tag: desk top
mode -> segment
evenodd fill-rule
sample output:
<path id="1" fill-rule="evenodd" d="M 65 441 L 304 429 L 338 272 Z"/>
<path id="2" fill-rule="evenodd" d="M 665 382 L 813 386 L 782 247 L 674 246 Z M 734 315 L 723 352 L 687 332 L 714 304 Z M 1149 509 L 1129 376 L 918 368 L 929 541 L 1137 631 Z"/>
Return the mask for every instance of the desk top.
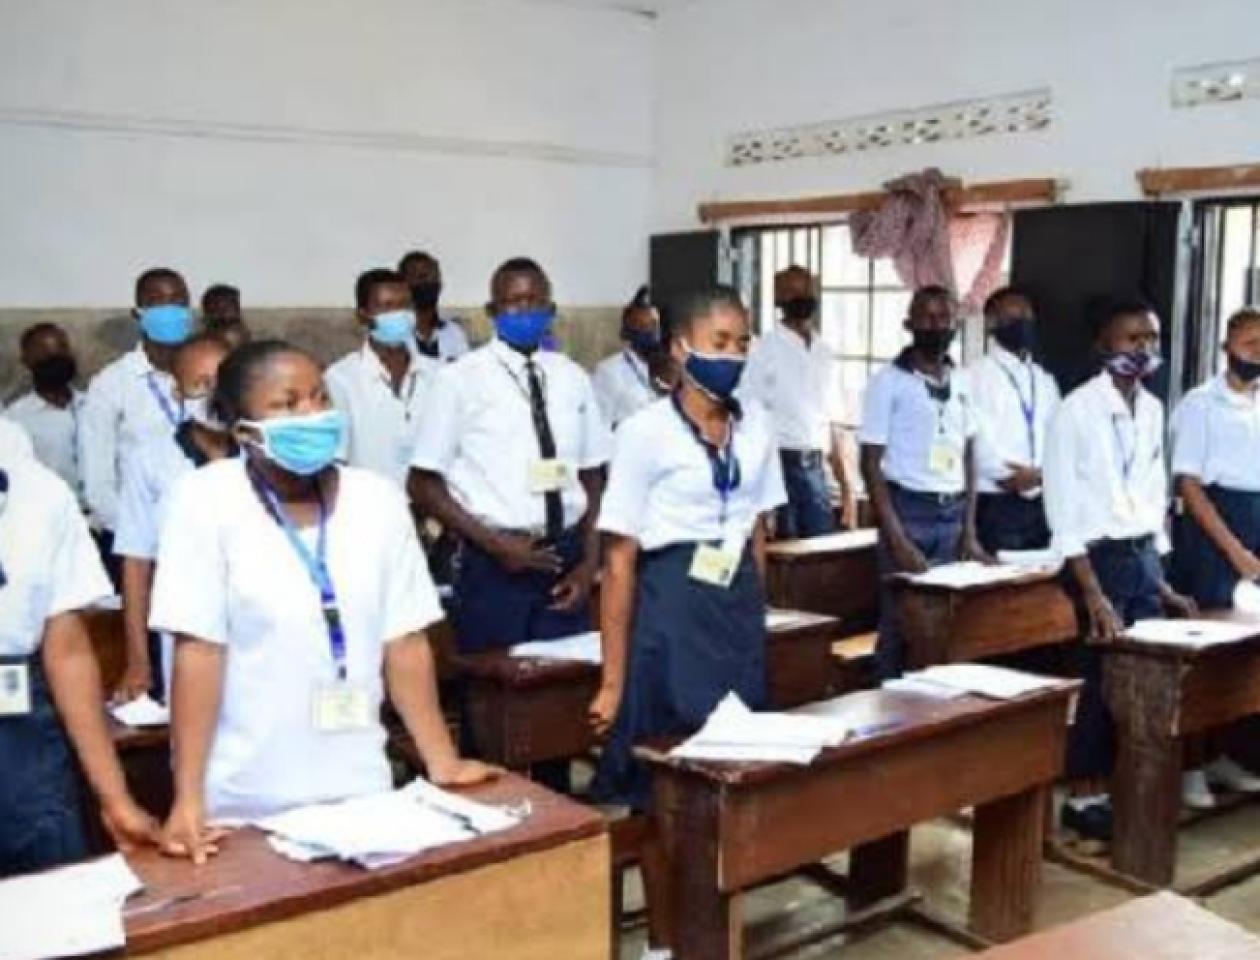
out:
<path id="1" fill-rule="evenodd" d="M 129 955 L 143 954 L 342 904 L 366 896 L 380 894 L 599 835 L 608 829 L 599 812 L 549 792 L 520 777 L 508 775 L 497 781 L 467 790 L 468 795 L 484 802 L 506 804 L 528 799 L 533 811 L 525 823 L 508 831 L 427 852 L 394 867 L 371 871 L 340 863 L 301 864 L 282 857 L 271 849 L 262 833 L 251 828 L 238 831 L 222 842 L 220 853 L 200 868 L 184 860 L 167 859 L 151 849 L 128 855 L 128 862 L 147 888 L 125 904 L 124 917 Z"/>
<path id="2" fill-rule="evenodd" d="M 1238 651 L 1242 648 L 1260 645 L 1260 618 L 1231 609 L 1202 611 L 1197 619 L 1212 620 L 1243 624 L 1255 624 L 1255 633 L 1245 638 L 1233 642 L 1198 646 L 1189 644 L 1157 643 L 1121 637 L 1109 643 L 1098 644 L 1102 649 L 1136 653 L 1156 658 L 1188 661 L 1206 659 Z"/>
<path id="3" fill-rule="evenodd" d="M 1116 908 L 1097 913 L 1082 920 L 1023 938 L 976 955 L 975 960 L 1180 960 L 1260 960 L 1260 939 L 1179 896 L 1165 892 L 1131 901 Z"/>
<path id="4" fill-rule="evenodd" d="M 1018 712 L 1036 704 L 1054 700 L 1063 701 L 1065 725 L 1067 700 L 1081 686 L 1078 681 L 1062 680 L 1049 687 L 1012 700 L 992 700 L 972 695 L 951 699 L 883 689 L 862 691 L 801 707 L 789 712 L 842 718 L 858 733 L 840 746 L 826 749 L 810 766 L 763 762 L 723 762 L 684 760 L 668 757 L 668 751 L 679 742 L 678 738 L 662 739 L 635 748 L 636 754 L 649 763 L 692 773 L 721 785 L 750 785 L 806 773 L 817 766 L 848 761 L 870 752 L 931 737 L 955 728 Z"/>
<path id="5" fill-rule="evenodd" d="M 766 550 L 768 558 L 778 561 L 787 561 L 833 554 L 855 553 L 874 549 L 878 538 L 878 532 L 874 529 L 861 529 L 859 530 L 840 532 L 812 538 L 773 541 L 767 544 Z"/>
<path id="6" fill-rule="evenodd" d="M 1021 574 L 997 581 L 956 586 L 916 582 L 914 574 L 902 573 L 892 574 L 888 579 L 895 588 L 913 590 L 917 592 L 968 596 L 1026 587 L 1059 580 L 1060 572 L 1041 569 L 1034 569 Z"/>

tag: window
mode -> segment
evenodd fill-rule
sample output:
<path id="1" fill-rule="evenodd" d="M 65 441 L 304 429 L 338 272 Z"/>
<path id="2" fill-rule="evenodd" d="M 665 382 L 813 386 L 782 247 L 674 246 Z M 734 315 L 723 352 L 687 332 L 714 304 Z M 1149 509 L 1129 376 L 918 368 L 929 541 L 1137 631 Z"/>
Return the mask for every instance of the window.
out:
<path id="1" fill-rule="evenodd" d="M 1188 374 L 1191 385 L 1205 380 L 1223 368 L 1225 358 L 1218 345 L 1223 341 L 1227 319 L 1241 307 L 1260 300 L 1260 198 L 1204 201 L 1196 206 L 1196 256 L 1193 268 L 1190 333 Z"/>

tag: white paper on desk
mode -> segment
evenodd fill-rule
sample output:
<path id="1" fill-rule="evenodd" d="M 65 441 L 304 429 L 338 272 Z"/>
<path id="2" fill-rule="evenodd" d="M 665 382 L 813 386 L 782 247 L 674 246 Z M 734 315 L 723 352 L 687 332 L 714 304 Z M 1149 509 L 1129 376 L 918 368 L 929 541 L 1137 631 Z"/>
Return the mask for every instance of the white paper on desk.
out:
<path id="1" fill-rule="evenodd" d="M 712 760 L 765 761 L 809 764 L 824 748 L 842 743 L 850 733 L 849 724 L 833 717 L 751 711 L 733 691 L 721 701 L 697 733 L 672 751 L 670 755 L 681 759 Z"/>
<path id="2" fill-rule="evenodd" d="M 896 692 L 910 693 L 944 700 L 955 699 L 969 695 L 970 691 L 928 680 L 917 674 L 912 674 L 885 681 L 882 685 L 883 689 Z"/>
<path id="3" fill-rule="evenodd" d="M 142 885 L 123 858 L 116 854 L 102 859 L 0 882 L 0 960 L 42 960 L 46 958 L 78 956 L 119 949 L 125 945 L 122 906 L 127 897 L 142 889 Z"/>
<path id="4" fill-rule="evenodd" d="M 112 704 L 109 708 L 111 715 L 121 724 L 135 728 L 168 726 L 170 717 L 168 708 L 154 700 L 147 693 L 134 700 L 121 704 Z"/>
<path id="5" fill-rule="evenodd" d="M 544 641 L 532 641 L 516 645 L 510 648 L 509 652 L 512 657 L 584 662 L 598 665 L 602 663 L 602 650 L 599 632 L 589 632 L 568 637 Z"/>
<path id="6" fill-rule="evenodd" d="M 907 679 L 950 688 L 988 698 L 1001 700 L 1014 699 L 1039 690 L 1054 686 L 1058 683 L 1057 679 L 1005 668 L 982 664 L 961 663 L 933 666 L 924 670 L 907 674 Z"/>
<path id="7" fill-rule="evenodd" d="M 1038 570 L 1043 570 L 1047 572 L 1057 572 L 1063 566 L 1063 558 L 1056 550 L 1049 548 L 1037 550 L 999 550 L 996 555 L 1001 564 L 1017 566 L 1025 571 Z"/>
<path id="8" fill-rule="evenodd" d="M 766 629 L 769 630 L 781 629 L 792 625 L 801 619 L 800 614 L 793 611 L 788 611 L 776 609 L 768 609 L 766 613 Z"/>
<path id="9" fill-rule="evenodd" d="M 1254 624 L 1199 620 L 1150 619 L 1137 621 L 1124 632 L 1128 639 L 1151 643 L 1162 643 L 1192 647 L 1203 647 L 1242 640 L 1260 633 L 1260 625 Z"/>
<path id="10" fill-rule="evenodd" d="M 1240 580 L 1233 593 L 1233 607 L 1240 612 L 1255 616 L 1260 616 L 1260 586 L 1253 582 L 1245 580 Z"/>
<path id="11" fill-rule="evenodd" d="M 986 565 L 975 561 L 962 561 L 934 567 L 923 573 L 914 575 L 909 578 L 911 582 L 922 585 L 961 588 L 1003 582 L 1021 577 L 1029 573 L 1026 567 L 1009 564 Z"/>

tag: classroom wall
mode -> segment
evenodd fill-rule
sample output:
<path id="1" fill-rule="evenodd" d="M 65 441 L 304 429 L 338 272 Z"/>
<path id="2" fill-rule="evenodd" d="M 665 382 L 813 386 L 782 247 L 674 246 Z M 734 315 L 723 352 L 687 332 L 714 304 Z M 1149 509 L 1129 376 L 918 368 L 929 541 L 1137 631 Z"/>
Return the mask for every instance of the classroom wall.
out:
<path id="1" fill-rule="evenodd" d="M 873 189 L 892 176 L 934 165 L 970 181 L 1038 176 L 1070 179 L 1069 203 L 1136 198 L 1135 170 L 1152 165 L 1204 165 L 1260 161 L 1260 100 L 1173 110 L 1169 97 L 1171 69 L 1260 56 L 1260 3 L 1251 0 L 951 0 L 698 0 L 689 4 L 667 5 L 658 23 L 658 159 L 654 224 L 658 231 L 694 227 L 696 204 L 702 200 L 791 196 Z M 1052 125 L 1042 132 L 882 149 L 861 154 L 732 168 L 724 165 L 725 138 L 735 132 L 829 121 L 1021 91 L 1050 86 L 1054 97 Z"/>

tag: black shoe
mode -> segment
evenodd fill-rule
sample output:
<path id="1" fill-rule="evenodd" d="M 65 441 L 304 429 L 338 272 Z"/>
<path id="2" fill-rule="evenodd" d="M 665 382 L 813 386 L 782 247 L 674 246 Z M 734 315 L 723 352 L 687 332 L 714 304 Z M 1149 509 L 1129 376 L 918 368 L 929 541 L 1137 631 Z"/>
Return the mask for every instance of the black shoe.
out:
<path id="1" fill-rule="evenodd" d="M 1108 844 L 1112 838 L 1113 817 L 1111 801 L 1100 801 L 1089 804 L 1080 810 L 1065 802 L 1061 812 L 1061 822 L 1064 829 L 1072 831 L 1082 839 Z"/>

